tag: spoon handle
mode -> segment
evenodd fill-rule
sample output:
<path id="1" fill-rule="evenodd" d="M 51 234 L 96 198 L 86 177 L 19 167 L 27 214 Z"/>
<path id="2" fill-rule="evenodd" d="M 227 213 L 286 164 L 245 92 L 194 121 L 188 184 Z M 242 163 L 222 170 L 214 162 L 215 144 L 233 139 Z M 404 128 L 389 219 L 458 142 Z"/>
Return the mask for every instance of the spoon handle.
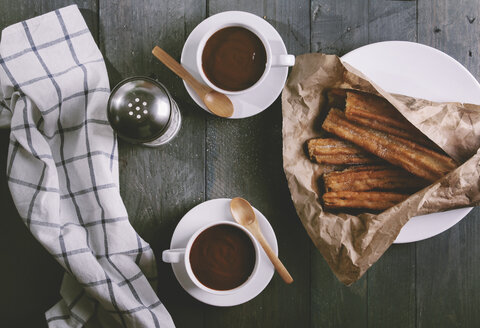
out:
<path id="1" fill-rule="evenodd" d="M 257 239 L 262 247 L 274 266 L 277 271 L 281 277 L 285 282 L 285 283 L 290 284 L 293 282 L 293 278 L 280 260 L 273 251 L 261 232 L 255 234 L 256 239 Z"/>
<path id="2" fill-rule="evenodd" d="M 167 53 L 164 50 L 157 46 L 156 45 L 152 51 L 153 55 L 164 64 L 177 75 L 190 85 L 202 99 L 203 99 L 206 94 L 212 90 L 209 87 L 200 83 L 181 65 Z"/>

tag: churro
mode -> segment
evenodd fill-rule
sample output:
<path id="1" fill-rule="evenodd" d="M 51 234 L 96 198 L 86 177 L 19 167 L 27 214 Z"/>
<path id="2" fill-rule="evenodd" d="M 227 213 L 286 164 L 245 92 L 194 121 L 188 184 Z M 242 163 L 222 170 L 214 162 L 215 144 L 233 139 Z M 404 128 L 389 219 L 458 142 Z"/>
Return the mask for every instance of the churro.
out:
<path id="1" fill-rule="evenodd" d="M 391 163 L 402 167 L 413 174 L 423 178 L 429 181 L 435 181 L 457 167 L 456 163 L 450 158 L 425 147 L 403 138 L 389 135 L 384 132 L 363 126 L 355 122 L 348 120 L 343 112 L 337 109 L 331 109 L 322 126 L 325 130 L 357 145 L 379 157 Z"/>
<path id="2" fill-rule="evenodd" d="M 395 190 L 416 191 L 429 184 L 428 182 L 415 176 L 401 168 L 390 165 L 362 165 L 348 168 L 342 171 L 334 171 L 323 174 L 324 187 L 327 192 L 338 191 L 358 191 L 381 190 Z"/>
<path id="3" fill-rule="evenodd" d="M 381 161 L 380 159 L 368 153 L 359 147 L 349 142 L 333 138 L 315 138 L 307 141 L 308 152 L 311 160 L 321 164 L 360 164 L 373 163 Z"/>
<path id="4" fill-rule="evenodd" d="M 345 114 L 348 119 L 359 123 L 365 126 L 413 141 L 433 148 L 434 144 L 397 111 L 387 100 L 371 94 L 352 92 L 346 92 Z"/>
<path id="5" fill-rule="evenodd" d="M 390 192 L 366 191 L 339 191 L 337 192 L 328 192 L 324 194 L 322 198 L 325 206 L 328 209 L 354 208 L 359 209 L 382 210 L 389 208 L 404 200 L 410 195 Z"/>

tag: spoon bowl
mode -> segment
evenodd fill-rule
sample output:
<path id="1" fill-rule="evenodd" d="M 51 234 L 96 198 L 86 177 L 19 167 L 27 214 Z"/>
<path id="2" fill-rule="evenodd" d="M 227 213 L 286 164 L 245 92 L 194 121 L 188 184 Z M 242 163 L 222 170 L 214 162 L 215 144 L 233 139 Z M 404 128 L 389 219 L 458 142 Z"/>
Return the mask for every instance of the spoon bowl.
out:
<path id="1" fill-rule="evenodd" d="M 203 96 L 203 101 L 207 108 L 218 116 L 223 117 L 231 117 L 233 114 L 233 105 L 230 99 L 226 95 L 216 91 L 212 89 L 212 90 L 207 93 Z"/>
<path id="2" fill-rule="evenodd" d="M 234 218 L 238 223 L 244 226 L 256 223 L 258 224 L 255 214 L 252 207 L 249 202 L 242 198 L 238 197 L 232 199 L 230 205 L 231 211 Z"/>
<path id="3" fill-rule="evenodd" d="M 249 202 L 242 198 L 236 197 L 231 200 L 230 205 L 231 212 L 236 222 L 243 226 L 252 233 L 252 234 L 260 244 L 271 261 L 277 271 L 284 281 L 288 284 L 292 283 L 293 279 L 286 268 L 273 251 L 264 237 L 261 230 L 252 207 Z"/>

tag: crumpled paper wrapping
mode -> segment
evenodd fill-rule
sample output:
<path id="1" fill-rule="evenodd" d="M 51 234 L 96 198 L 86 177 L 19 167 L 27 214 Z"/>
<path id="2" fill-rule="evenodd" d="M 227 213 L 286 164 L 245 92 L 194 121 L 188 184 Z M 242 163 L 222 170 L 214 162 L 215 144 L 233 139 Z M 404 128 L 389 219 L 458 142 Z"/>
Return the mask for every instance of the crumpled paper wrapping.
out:
<path id="1" fill-rule="evenodd" d="M 293 201 L 300 219 L 312 240 L 338 279 L 346 285 L 350 285 L 361 277 L 382 255 L 394 241 L 402 228 L 410 218 L 419 215 L 480 204 L 480 106 L 460 103 L 439 103 L 386 92 L 370 81 L 358 71 L 340 60 L 337 56 L 320 54 L 307 54 L 298 57 L 282 94 L 283 130 L 283 153 L 284 169 Z M 395 106 L 405 117 L 461 165 L 446 176 L 393 207 L 377 215 L 366 213 L 355 215 L 345 213 L 333 214 L 325 211 L 320 202 L 321 193 L 317 187 L 317 179 L 327 167 L 311 162 L 305 153 L 304 146 L 305 141 L 320 134 L 321 123 L 327 112 L 324 90 L 335 87 L 353 89 L 377 94 L 382 96 Z"/>

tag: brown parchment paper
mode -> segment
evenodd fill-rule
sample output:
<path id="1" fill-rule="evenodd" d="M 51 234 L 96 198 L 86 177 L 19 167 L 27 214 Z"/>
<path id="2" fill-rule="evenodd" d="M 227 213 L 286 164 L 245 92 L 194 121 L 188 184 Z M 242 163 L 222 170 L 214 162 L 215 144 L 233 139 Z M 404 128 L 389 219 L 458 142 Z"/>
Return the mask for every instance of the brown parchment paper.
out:
<path id="1" fill-rule="evenodd" d="M 369 267 L 373 265 L 394 241 L 402 227 L 411 217 L 455 208 L 478 205 L 480 201 L 480 154 L 478 150 L 480 146 L 480 106 L 460 103 L 439 103 L 386 92 L 372 83 L 357 70 L 341 62 L 337 56 L 320 54 L 306 54 L 298 57 L 282 94 L 283 130 L 283 153 L 284 169 L 293 201 L 300 219 L 312 240 L 339 280 L 348 286 L 361 277 Z M 321 119 L 326 115 L 324 90 L 332 87 L 349 88 L 378 94 L 386 98 L 412 123 L 446 152 L 461 164 L 458 168 L 428 187 L 418 192 L 399 204 L 377 215 L 366 213 L 354 215 L 344 213 L 334 214 L 324 211 L 319 200 L 322 194 L 317 193 L 316 180 L 327 167 L 310 162 L 303 149 L 305 141 L 320 134 Z"/>

